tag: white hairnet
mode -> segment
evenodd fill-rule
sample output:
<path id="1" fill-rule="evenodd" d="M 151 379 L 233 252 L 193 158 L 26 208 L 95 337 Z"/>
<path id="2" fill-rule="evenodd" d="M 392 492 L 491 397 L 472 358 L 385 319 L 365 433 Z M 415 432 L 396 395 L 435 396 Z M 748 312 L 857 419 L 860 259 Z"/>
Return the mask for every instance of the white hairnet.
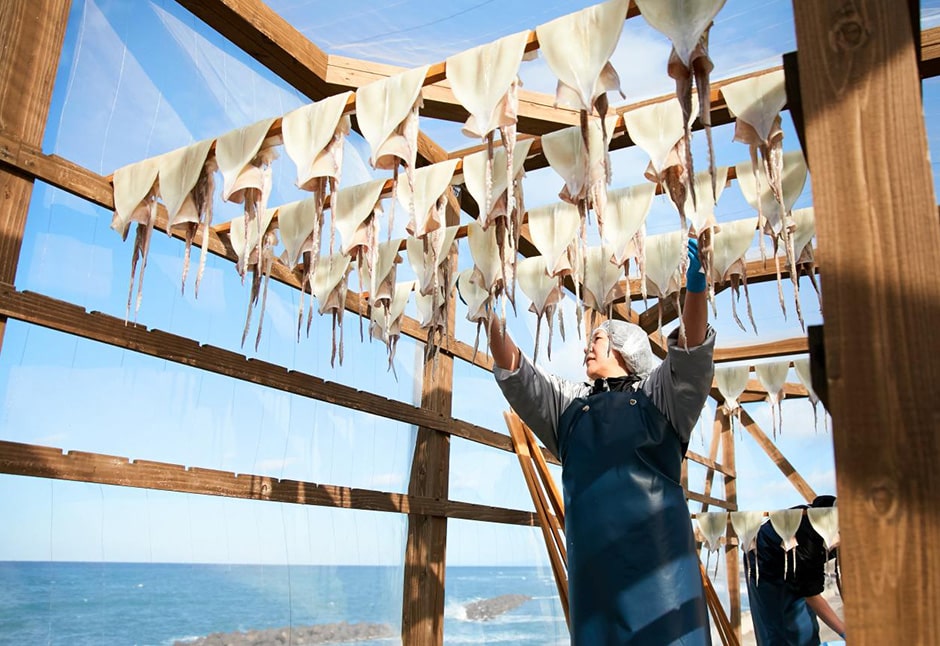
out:
<path id="1" fill-rule="evenodd" d="M 607 320 L 598 326 L 597 330 L 605 330 L 610 340 L 611 348 L 617 351 L 623 358 L 630 373 L 642 377 L 647 377 L 654 367 L 653 356 L 648 336 L 645 331 L 637 325 L 618 320 Z"/>

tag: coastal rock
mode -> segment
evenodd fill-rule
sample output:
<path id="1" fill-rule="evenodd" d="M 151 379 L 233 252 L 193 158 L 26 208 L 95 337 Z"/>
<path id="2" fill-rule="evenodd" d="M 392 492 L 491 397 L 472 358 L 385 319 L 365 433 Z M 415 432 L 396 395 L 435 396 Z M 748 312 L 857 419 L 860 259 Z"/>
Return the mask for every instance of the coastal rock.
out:
<path id="1" fill-rule="evenodd" d="M 465 607 L 467 620 L 483 621 L 487 621 L 507 612 L 512 610 L 531 599 L 529 596 L 520 594 L 508 594 L 469 603 Z"/>
<path id="2" fill-rule="evenodd" d="M 395 632 L 389 624 L 337 622 L 339 623 L 260 630 L 252 630 L 244 632 L 215 633 L 194 640 L 176 641 L 174 646 L 260 646 L 305 645 L 364 641 L 391 637 L 395 636 Z"/>

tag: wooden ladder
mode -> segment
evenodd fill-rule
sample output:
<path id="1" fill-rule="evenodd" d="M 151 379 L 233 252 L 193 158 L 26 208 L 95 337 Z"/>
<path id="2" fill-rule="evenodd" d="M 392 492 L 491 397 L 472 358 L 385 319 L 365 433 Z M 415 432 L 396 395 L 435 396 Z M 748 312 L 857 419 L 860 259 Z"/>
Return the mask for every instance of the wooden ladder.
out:
<path id="1" fill-rule="evenodd" d="M 564 539 L 564 504 L 557 486 L 550 473 L 546 462 L 532 432 L 513 411 L 506 411 L 504 415 L 514 448 L 520 463 L 526 484 L 532 498 L 542 531 L 566 620 L 570 626 L 567 572 L 567 557 Z M 723 646 L 739 646 L 739 642 L 704 567 L 700 561 L 700 569 L 705 590 L 706 604 L 714 620 Z"/>

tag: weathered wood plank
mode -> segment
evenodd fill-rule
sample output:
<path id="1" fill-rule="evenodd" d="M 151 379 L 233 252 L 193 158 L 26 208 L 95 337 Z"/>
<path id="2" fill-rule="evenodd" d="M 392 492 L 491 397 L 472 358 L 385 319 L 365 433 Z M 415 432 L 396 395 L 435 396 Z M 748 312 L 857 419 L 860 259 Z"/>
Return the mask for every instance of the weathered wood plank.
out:
<path id="1" fill-rule="evenodd" d="M 741 601 L 738 541 L 731 525 L 729 517 L 725 536 L 735 538 L 725 543 L 726 581 L 735 583 L 728 586 L 729 596 L 729 616 L 731 627 L 739 642 L 741 641 Z M 729 417 L 718 405 L 716 409 L 716 424 L 720 429 L 721 436 L 720 441 L 722 449 L 722 461 L 730 470 L 732 474 L 724 474 L 724 494 L 729 503 L 737 506 L 736 456 L 735 451 L 734 436 Z"/>
<path id="2" fill-rule="evenodd" d="M 0 314 L 41 326 L 238 379 L 405 423 L 429 428 L 507 451 L 513 450 L 508 436 L 438 413 L 331 382 L 297 371 L 292 371 L 264 361 L 249 359 L 235 352 L 197 343 L 193 340 L 157 330 L 153 330 L 101 313 L 88 313 L 81 307 L 34 293 L 17 291 L 12 286 L 0 283 Z M 546 459 L 557 465 L 558 460 L 546 452 Z"/>
<path id="3" fill-rule="evenodd" d="M 808 343 L 805 336 L 733 347 L 716 348 L 714 354 L 714 363 L 738 361 L 746 361 L 795 354 L 804 354 L 808 352 Z"/>
<path id="4" fill-rule="evenodd" d="M 935 328 L 940 312 L 940 236 L 921 98 L 917 57 L 907 4 L 888 0 L 794 0 L 800 69 L 801 85 L 816 215 L 820 271 L 824 291 L 825 347 L 829 407 L 832 417 L 838 491 L 846 623 L 851 644 L 934 643 L 940 630 L 940 524 L 938 520 L 940 437 L 940 401 L 936 395 L 940 376 L 940 338 Z M 908 591 L 917 590 L 913 602 Z"/>
<path id="5" fill-rule="evenodd" d="M 57 448 L 4 441 L 0 441 L 0 473 L 186 493 L 329 507 L 398 513 L 419 513 L 430 517 L 453 518 L 529 526 L 537 526 L 538 521 L 534 513 L 463 502 L 278 478 L 264 475 L 240 474 L 220 470 L 166 463 L 78 451 L 65 452 Z"/>
<path id="6" fill-rule="evenodd" d="M 70 0 L 4 0 L 0 5 L 0 128 L 22 141 L 34 146 L 41 146 L 70 7 Z M 0 171 L 0 281 L 14 284 L 32 192 L 33 179 L 2 167 Z M 1 349 L 7 320 L 0 316 L 0 347 Z"/>

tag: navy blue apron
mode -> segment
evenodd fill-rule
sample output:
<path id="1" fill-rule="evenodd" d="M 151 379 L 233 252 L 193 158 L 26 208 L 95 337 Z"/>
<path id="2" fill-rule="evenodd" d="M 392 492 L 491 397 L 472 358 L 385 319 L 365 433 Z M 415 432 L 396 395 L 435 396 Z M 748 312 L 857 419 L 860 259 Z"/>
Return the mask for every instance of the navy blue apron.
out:
<path id="1" fill-rule="evenodd" d="M 672 426 L 642 391 L 602 392 L 572 401 L 559 420 L 558 440 L 563 473 L 572 644 L 576 646 L 622 645 L 645 646 L 711 644 L 703 587 L 689 514 L 680 478 L 681 462 L 685 449 Z"/>

